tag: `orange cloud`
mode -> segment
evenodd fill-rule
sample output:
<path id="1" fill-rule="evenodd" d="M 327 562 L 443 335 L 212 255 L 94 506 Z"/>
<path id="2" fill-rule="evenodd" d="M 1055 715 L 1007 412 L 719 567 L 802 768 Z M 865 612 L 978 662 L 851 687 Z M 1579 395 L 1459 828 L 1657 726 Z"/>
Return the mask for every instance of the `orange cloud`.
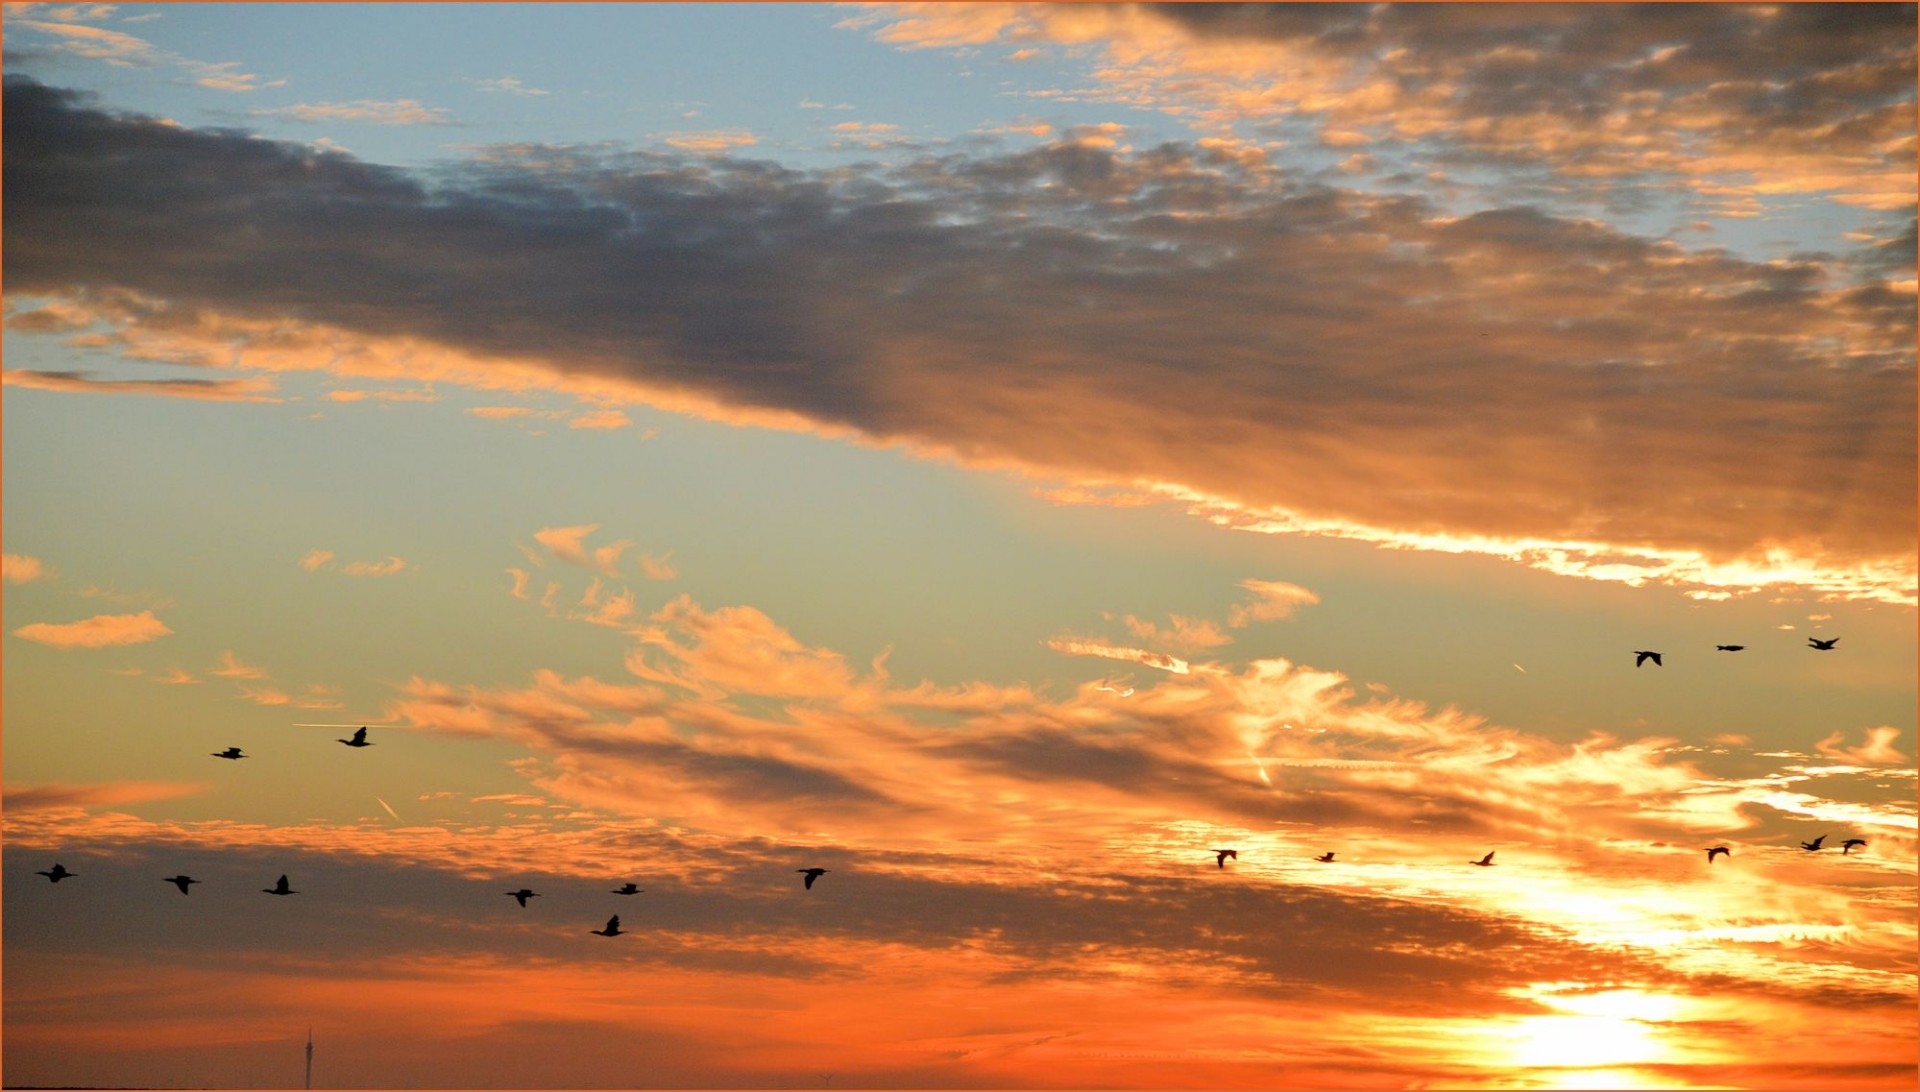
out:
<path id="1" fill-rule="evenodd" d="M 82 372 L 54 372 L 19 369 L 0 370 L 0 384 L 27 389 L 73 393 L 144 394 L 212 401 L 261 403 L 284 401 L 272 395 L 273 387 L 268 381 L 253 379 L 213 379 L 111 380 L 94 379 Z"/>
<path id="2" fill-rule="evenodd" d="M 382 561 L 376 562 L 361 561 L 349 563 L 342 566 L 340 571 L 345 575 L 379 577 L 394 575 L 404 571 L 409 567 L 407 562 L 396 556 L 390 556 Z"/>
<path id="3" fill-rule="evenodd" d="M 1867 742 L 1858 747 L 1848 747 L 1844 745 L 1845 732 L 1835 731 L 1815 744 L 1816 749 L 1823 755 L 1845 762 L 1867 766 L 1901 765 L 1908 762 L 1908 758 L 1893 745 L 1893 741 L 1901 734 L 1898 728 L 1883 725 L 1866 729 Z"/>
<path id="4" fill-rule="evenodd" d="M 758 143 L 758 137 L 746 130 L 708 130 L 710 131 L 668 133 L 659 136 L 663 143 L 681 150 L 705 154 L 718 154 L 737 148 L 751 146 Z"/>
<path id="5" fill-rule="evenodd" d="M 241 679 L 258 679 L 265 678 L 267 673 L 261 668 L 241 662 L 231 649 L 223 651 L 221 666 L 212 670 L 210 674 L 221 677 Z"/>
<path id="6" fill-rule="evenodd" d="M 1165 627 L 1129 614 L 1122 619 L 1124 625 L 1135 638 L 1164 648 L 1191 653 L 1231 643 L 1232 638 L 1220 631 L 1218 624 L 1211 620 L 1191 618 L 1171 613 L 1169 622 Z"/>
<path id="7" fill-rule="evenodd" d="M 0 556 L 0 578 L 10 583 L 29 583 L 39 581 L 57 579 L 57 574 L 53 568 L 44 564 L 41 560 L 33 556 L 8 553 Z"/>
<path id="8" fill-rule="evenodd" d="M 1240 586 L 1254 593 L 1255 599 L 1250 603 L 1236 604 L 1229 609 L 1228 626 L 1240 629 L 1255 621 L 1270 621 L 1290 617 L 1299 606 L 1317 604 L 1320 600 L 1316 594 L 1300 586 L 1281 581 L 1266 581 L 1251 579 L 1240 582 Z"/>
<path id="9" fill-rule="evenodd" d="M 666 581 L 677 579 L 678 571 L 671 562 L 671 553 L 659 556 L 642 553 L 636 559 L 642 575 L 651 580 Z"/>
<path id="10" fill-rule="evenodd" d="M 59 783 L 6 787 L 1 795 L 8 813 L 19 812 L 112 807 L 176 798 L 204 792 L 209 786 L 201 783 L 193 783 L 131 780 L 81 785 L 70 785 Z"/>
<path id="11" fill-rule="evenodd" d="M 516 392 L 556 389 L 599 408 L 641 403 L 745 425 L 803 430 L 1129 496 L 1156 495 L 1230 527 L 1495 556 L 1568 576 L 1674 588 L 1708 597 L 1766 590 L 1905 604 L 1914 603 L 1913 491 L 1912 348 L 1910 276 L 1877 257 L 1808 255 L 1762 262 L 1514 204 L 1462 215 L 1438 201 L 1349 188 L 1312 193 L 1230 135 L 1128 153 L 1080 139 L 1118 140 L 1103 129 L 1001 157 L 931 159 L 906 176 L 876 167 L 834 199 L 849 214 L 765 238 L 765 215 L 815 199 L 819 177 L 746 183 L 705 164 L 600 167 L 624 173 L 620 199 L 573 189 L 569 174 L 527 174 L 528 218 L 504 217 L 468 250 L 393 246 L 394 233 L 430 231 L 429 213 L 349 161 L 324 166 L 382 212 L 355 242 L 413 262 L 420 277 L 456 277 L 472 293 L 437 317 L 439 340 L 391 336 L 373 317 L 386 303 L 345 280 L 318 286 L 311 320 L 288 322 L 223 255 L 162 218 L 84 233 L 57 215 L 13 221 L 37 232 L 31 254 L 86 254 L 85 289 L 16 261 L 9 282 L 88 312 L 104 347 L 144 358 L 259 372 L 311 370 Z M 642 289 L 614 303 L 584 291 L 578 313 L 529 315 L 519 327 L 476 322 L 471 315 L 517 313 L 529 293 L 499 256 L 542 239 L 536 209 L 575 209 L 603 201 L 614 224 L 642 214 L 729 260 L 683 272 L 675 287 L 707 300 L 740 300 L 736 274 L 779 286 L 755 314 L 765 336 L 741 337 L 741 315 L 709 323 L 661 310 Z M 101 193 L 165 171 L 191 187 L 209 157 L 253 155 L 259 142 L 165 128 L 151 121 L 83 109 L 36 85 L 9 96 L 13 108 L 100 136 L 93 158 L 61 161 L 96 178 Z M 1149 28 L 1196 16 L 1061 5 L 1058 10 L 909 13 L 907 19 L 1012 24 L 1102 41 L 1121 20 Z M 938 229 L 910 248 L 885 231 L 844 236 L 880 200 L 907 200 Z M 820 286 L 775 274 L 815 264 L 860 246 L 859 282 Z M 627 259 L 628 237 L 611 232 L 578 240 L 579 276 Z M 728 196 L 726 221 L 674 219 L 694 181 Z M 198 262 L 197 298 L 186 302 L 149 249 L 164 244 L 168 262 Z M 1344 19 L 1343 10 L 1259 11 L 1245 20 Z M 1160 201 L 1182 214 L 1118 220 L 1105 210 Z M 310 246 L 293 216 L 274 252 Z M 1381 16 L 1394 27 L 1426 16 L 1398 7 Z M 1640 466 L 1662 466 L 1662 489 L 1645 489 Z M 1271 315 L 1290 315 L 1285 338 L 1272 336 Z M 889 306 L 849 309 L 852 297 L 890 300 Z M 1593 5 L 1559 17 L 1607 20 Z M 1751 20 L 1747 10 L 1686 18 Z M 349 246 L 335 223 L 326 246 Z"/>
<path id="12" fill-rule="evenodd" d="M 577 415 L 569 420 L 568 427 L 574 429 L 609 430 L 628 427 L 633 422 L 622 411 L 609 409 L 596 412 Z"/>
<path id="13" fill-rule="evenodd" d="M 1190 666 L 1184 661 L 1172 656 L 1147 650 L 1109 645 L 1098 642 L 1073 638 L 1056 638 L 1047 640 L 1048 647 L 1065 654 L 1108 658 L 1138 663 L 1177 674 L 1187 674 Z"/>
<path id="14" fill-rule="evenodd" d="M 399 126 L 452 124 L 447 110 L 439 107 L 427 107 L 413 99 L 385 100 L 362 99 L 343 103 L 326 102 L 250 111 L 255 116 L 283 117 L 302 122 L 319 123 L 340 121 Z"/>
<path id="15" fill-rule="evenodd" d="M 60 648 L 95 648 L 145 643 L 170 635 L 174 632 L 150 611 L 132 615 L 101 615 L 71 623 L 35 623 L 13 630 L 15 636 Z"/>
<path id="16" fill-rule="evenodd" d="M 316 571 L 331 562 L 336 556 L 332 551 L 317 548 L 302 557 L 298 563 L 300 567 L 310 572 Z"/>

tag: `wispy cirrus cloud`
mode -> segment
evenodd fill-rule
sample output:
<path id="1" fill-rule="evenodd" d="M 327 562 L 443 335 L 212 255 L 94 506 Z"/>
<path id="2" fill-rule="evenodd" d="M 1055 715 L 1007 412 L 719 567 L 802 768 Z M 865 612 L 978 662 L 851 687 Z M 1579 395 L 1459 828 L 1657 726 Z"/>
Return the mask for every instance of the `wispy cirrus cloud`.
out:
<path id="1" fill-rule="evenodd" d="M 242 71 L 241 62 L 205 62 L 164 50 L 137 36 L 96 24 L 112 17 L 118 9 L 116 5 L 76 4 L 72 5 L 10 5 L 9 25 L 35 36 L 59 52 L 120 67 L 178 68 L 200 87 L 229 92 L 251 92 L 285 85 L 285 80 L 263 81 L 258 75 Z M 145 20 L 136 17 L 122 21 L 133 23 Z"/>
<path id="2" fill-rule="evenodd" d="M 392 126 L 449 125 L 453 123 L 448 111 L 440 107 L 428 107 L 414 99 L 383 100 L 363 99 L 346 102 L 322 102 L 248 111 L 253 116 L 282 118 L 308 123 L 344 122 Z"/>
<path id="3" fill-rule="evenodd" d="M 176 798 L 203 792 L 208 787 L 201 783 L 131 780 L 77 785 L 58 783 L 9 786 L 0 794 L 8 811 L 44 811 L 62 809 L 92 809 Z"/>
<path id="4" fill-rule="evenodd" d="M 254 378 L 101 379 L 82 371 L 51 371 L 20 369 L 0 370 L 0 384 L 26 389 L 68 393 L 135 394 L 193 399 L 206 401 L 263 403 L 284 401 L 275 395 L 275 387 L 270 381 Z"/>
<path id="5" fill-rule="evenodd" d="M 400 370 L 418 380 L 517 389 L 567 384 L 607 405 L 634 400 L 736 422 L 856 436 L 1089 488 L 1155 497 L 1226 525 L 1275 533 L 1342 536 L 1394 548 L 1480 552 L 1580 578 L 1667 585 L 1710 598 L 1764 589 L 1911 604 L 1915 435 L 1899 412 L 1913 393 L 1911 281 L 1857 255 L 1806 255 L 1765 263 L 1517 205 L 1457 215 L 1424 198 L 1327 187 L 1217 140 L 1128 152 L 1071 137 L 1013 154 L 935 158 L 830 177 L 724 160 L 572 153 L 564 165 L 518 168 L 516 200 L 461 245 L 396 245 L 464 186 L 477 198 L 497 176 L 443 174 L 444 192 L 353 160 L 104 114 L 59 91 L 15 82 L 7 98 L 14 152 L 10 285 L 85 304 L 123 340 L 221 366 Z M 183 180 L 156 207 L 135 196 L 196 164 L 232 160 L 235 181 L 311 211 L 216 246 L 186 228 L 214 196 Z M 459 306 L 401 312 L 328 271 L 329 256 L 360 245 L 403 276 L 455 285 Z M 632 286 L 618 301 L 584 288 L 576 312 L 523 314 L 530 278 Z M 312 325 L 294 330 L 262 287 L 291 277 Z M 78 217 L 37 215 L 52 193 L 115 194 Z M 162 320 L 169 300 L 199 308 L 208 329 L 190 333 Z M 839 271 L 831 290 L 778 272 L 825 263 Z M 129 149 L 121 158 L 39 154 L 70 143 Z M 339 217 L 336 192 L 354 193 L 365 224 Z M 653 225 L 644 244 L 620 227 L 637 215 Z M 138 232 L 113 227 L 136 205 L 147 208 Z M 1661 488 L 1646 488 L 1641 466 L 1662 466 Z M 621 272 L 638 268 L 657 280 L 658 294 Z M 726 261 L 675 264 L 696 248 Z M 554 217 L 577 226 L 555 250 Z M 169 277 L 149 252 L 164 243 Z"/>
<path id="6" fill-rule="evenodd" d="M 100 615 L 70 623 L 33 623 L 13 630 L 14 636 L 59 648 L 98 648 L 145 643 L 170 635 L 175 632 L 149 610 L 137 614 L 115 615 Z"/>
<path id="7" fill-rule="evenodd" d="M 528 97 L 545 97 L 551 95 L 549 91 L 528 85 L 517 77 L 507 76 L 495 78 L 481 79 L 474 81 L 475 87 L 484 92 L 509 94 Z"/>

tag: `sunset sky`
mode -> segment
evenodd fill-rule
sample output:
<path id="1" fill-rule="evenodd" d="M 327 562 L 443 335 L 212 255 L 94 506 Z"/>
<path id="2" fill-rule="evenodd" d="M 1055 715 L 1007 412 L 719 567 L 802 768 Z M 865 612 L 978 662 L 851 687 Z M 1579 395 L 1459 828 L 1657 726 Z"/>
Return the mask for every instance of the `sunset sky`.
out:
<path id="1" fill-rule="evenodd" d="M 1916 1068 L 1916 11 L 1914 5 L 467 5 L 7 3 L 4 9 L 4 1079 L 11 1085 L 297 1087 L 310 1027 L 317 1087 L 699 1087 L 1906 1088 Z"/>

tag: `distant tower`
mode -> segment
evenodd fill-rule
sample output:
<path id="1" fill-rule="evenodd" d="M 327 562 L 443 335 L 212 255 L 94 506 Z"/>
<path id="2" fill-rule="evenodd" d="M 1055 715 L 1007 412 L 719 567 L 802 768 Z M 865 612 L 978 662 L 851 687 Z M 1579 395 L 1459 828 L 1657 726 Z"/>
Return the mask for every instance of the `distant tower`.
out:
<path id="1" fill-rule="evenodd" d="M 314 1049 L 310 1027 L 305 1049 L 305 1060 L 306 1064 L 305 1075 L 305 1089 L 312 1089 L 312 1066 Z"/>

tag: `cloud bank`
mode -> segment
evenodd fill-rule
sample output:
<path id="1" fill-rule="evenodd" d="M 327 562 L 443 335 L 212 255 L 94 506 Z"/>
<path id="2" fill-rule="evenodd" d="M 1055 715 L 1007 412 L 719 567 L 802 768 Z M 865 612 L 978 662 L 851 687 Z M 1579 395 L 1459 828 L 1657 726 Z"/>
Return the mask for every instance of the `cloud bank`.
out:
<path id="1" fill-rule="evenodd" d="M 1338 534 L 1412 548 L 1486 551 L 1570 575 L 1671 583 L 1725 595 L 1767 586 L 1909 603 L 1914 595 L 1915 396 L 1913 282 L 1868 260 L 1818 254 L 1760 263 L 1518 205 L 1452 215 L 1425 199 L 1327 187 L 1258 155 L 1203 141 L 1124 151 L 1081 133 L 1012 155 L 940 155 L 897 166 L 807 172 L 729 158 L 512 149 L 425 178 L 310 149 L 102 111 L 72 93 L 12 78 L 7 96 L 10 291 L 51 299 L 113 329 L 112 346 L 245 369 L 393 367 L 415 379 L 525 388 L 543 375 L 605 398 L 820 431 L 1047 477 L 1144 490 L 1253 530 Z"/>

